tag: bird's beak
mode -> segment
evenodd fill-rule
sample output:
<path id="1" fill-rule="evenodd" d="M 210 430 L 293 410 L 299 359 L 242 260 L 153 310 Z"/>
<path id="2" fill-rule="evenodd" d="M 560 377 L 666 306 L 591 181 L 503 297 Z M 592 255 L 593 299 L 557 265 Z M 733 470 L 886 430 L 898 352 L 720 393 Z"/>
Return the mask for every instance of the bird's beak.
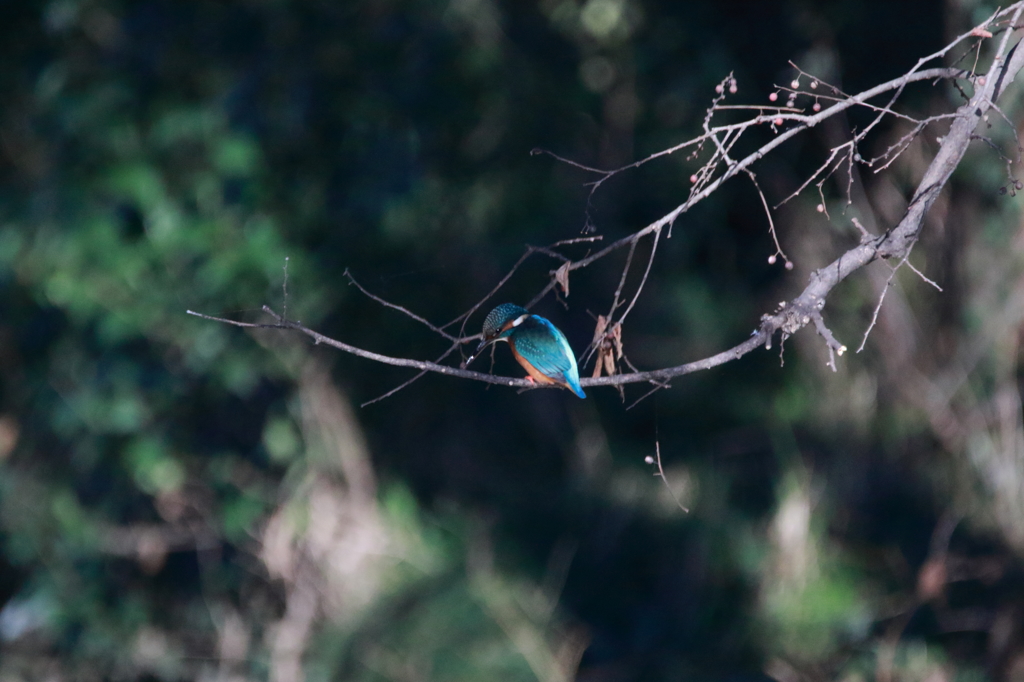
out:
<path id="1" fill-rule="evenodd" d="M 462 365 L 463 369 L 470 364 L 485 347 L 495 340 L 494 338 L 490 339 L 484 338 L 477 347 L 473 354 L 472 354 L 466 359 Z"/>

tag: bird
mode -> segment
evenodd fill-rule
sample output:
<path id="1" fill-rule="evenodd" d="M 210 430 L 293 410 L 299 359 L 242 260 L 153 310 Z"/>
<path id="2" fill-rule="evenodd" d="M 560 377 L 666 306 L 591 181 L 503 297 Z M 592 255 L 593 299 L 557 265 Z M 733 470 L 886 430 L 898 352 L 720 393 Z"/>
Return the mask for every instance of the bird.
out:
<path id="1" fill-rule="evenodd" d="M 469 359 L 467 364 L 488 345 L 501 341 L 508 342 L 515 360 L 527 371 L 529 380 L 542 384 L 555 384 L 567 388 L 580 398 L 587 397 L 580 384 L 576 358 L 564 334 L 546 318 L 531 313 L 523 307 L 510 303 L 504 303 L 491 310 L 484 320 L 482 334 L 483 338 L 476 351 Z"/>

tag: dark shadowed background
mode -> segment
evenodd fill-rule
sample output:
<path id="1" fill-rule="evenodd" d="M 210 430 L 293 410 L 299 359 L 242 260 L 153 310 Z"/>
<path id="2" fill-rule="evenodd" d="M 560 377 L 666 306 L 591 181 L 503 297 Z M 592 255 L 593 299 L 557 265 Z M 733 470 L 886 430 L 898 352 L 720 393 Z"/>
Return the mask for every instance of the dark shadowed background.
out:
<path id="1" fill-rule="evenodd" d="M 1024 279 L 1019 197 L 1004 195 L 1006 161 L 978 142 L 933 210 L 912 262 L 944 289 L 940 293 L 905 269 L 894 280 L 864 352 L 845 354 L 832 374 L 824 345 L 810 329 L 778 348 L 684 378 L 626 410 L 647 388 L 589 388 L 586 401 L 561 390 L 523 392 L 430 374 L 385 401 L 359 407 L 412 375 L 275 331 L 249 332 L 185 315 L 187 309 L 259 322 L 264 303 L 332 337 L 384 354 L 434 360 L 448 343 L 348 284 L 345 268 L 369 291 L 441 325 L 480 301 L 529 246 L 578 237 L 589 219 L 606 242 L 639 229 L 684 201 L 697 163 L 677 154 L 612 178 L 588 200 L 590 174 L 530 150 L 540 147 L 589 166 L 617 167 L 696 135 L 719 82 L 732 73 L 740 86 L 730 103 L 760 103 L 794 76 L 788 60 L 852 93 L 897 76 L 993 12 L 993 3 L 856 1 L 458 0 L 0 1 L 0 680 L 766 680 L 1014 680 L 1024 675 L 1024 434 L 1020 388 Z M 802 289 L 809 273 L 857 242 L 837 181 L 822 186 L 832 222 L 817 212 L 814 188 L 775 213 L 780 241 L 797 266 L 790 272 L 766 260 L 774 250 L 759 196 L 739 178 L 677 220 L 622 335 L 628 359 L 643 370 L 695 361 L 743 341 L 763 314 Z M 534 310 L 560 325 L 579 354 L 586 347 L 620 277 L 624 253 L 573 274 L 569 298 L 546 297 Z M 755 168 L 770 203 L 789 195 L 865 117 L 854 114 L 783 147 Z M 925 138 L 884 174 L 865 174 L 856 213 L 882 230 L 896 222 L 935 145 Z M 842 342 L 856 349 L 891 270 L 877 262 L 834 291 L 824 315 Z M 492 303 L 529 301 L 558 263 L 538 254 L 521 267 Z M 963 100 L 947 83 L 911 88 L 900 106 L 919 115 L 951 111 Z M 684 514 L 648 462 L 658 444 L 670 488 L 691 511 Z M 498 348 L 494 372 L 522 375 L 505 348 Z M 892 125 L 871 141 L 877 153 L 899 136 Z M 1019 95 L 1002 108 L 1015 126 L 1022 121 Z M 564 247 L 576 259 L 592 246 Z M 467 326 L 477 333 L 487 306 Z"/>

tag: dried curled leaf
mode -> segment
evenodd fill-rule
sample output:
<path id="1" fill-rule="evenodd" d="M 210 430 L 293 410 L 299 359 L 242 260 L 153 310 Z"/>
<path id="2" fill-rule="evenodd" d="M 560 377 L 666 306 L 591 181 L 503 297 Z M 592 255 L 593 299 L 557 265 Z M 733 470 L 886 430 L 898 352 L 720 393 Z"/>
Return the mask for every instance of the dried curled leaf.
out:
<path id="1" fill-rule="evenodd" d="M 555 279 L 557 283 L 561 288 L 565 296 L 569 297 L 569 270 L 571 263 L 570 261 L 566 261 L 555 273 Z"/>
<path id="2" fill-rule="evenodd" d="M 592 340 L 592 344 L 597 350 L 596 359 L 592 377 L 601 377 L 604 358 L 602 351 L 602 343 L 607 325 L 607 318 L 602 315 L 598 315 L 596 322 L 595 331 Z"/>
<path id="3" fill-rule="evenodd" d="M 592 377 L 599 377 L 603 373 L 608 376 L 612 376 L 618 373 L 617 362 L 623 358 L 623 351 L 621 337 L 621 325 L 615 321 L 609 325 L 608 318 L 598 315 L 593 341 L 596 351 L 596 360 Z"/>

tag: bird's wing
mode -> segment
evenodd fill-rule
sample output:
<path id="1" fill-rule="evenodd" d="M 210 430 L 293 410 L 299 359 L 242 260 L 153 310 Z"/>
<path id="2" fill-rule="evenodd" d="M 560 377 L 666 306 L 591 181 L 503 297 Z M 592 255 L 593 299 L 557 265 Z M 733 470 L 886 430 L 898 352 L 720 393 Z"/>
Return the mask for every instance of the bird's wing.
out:
<path id="1" fill-rule="evenodd" d="M 572 350 L 564 334 L 548 320 L 539 316 L 533 315 L 528 318 L 515 330 L 514 341 L 517 352 L 521 355 L 543 374 L 563 382 L 576 374 L 576 361 Z M 551 345 L 552 341 L 557 345 L 554 349 Z"/>

